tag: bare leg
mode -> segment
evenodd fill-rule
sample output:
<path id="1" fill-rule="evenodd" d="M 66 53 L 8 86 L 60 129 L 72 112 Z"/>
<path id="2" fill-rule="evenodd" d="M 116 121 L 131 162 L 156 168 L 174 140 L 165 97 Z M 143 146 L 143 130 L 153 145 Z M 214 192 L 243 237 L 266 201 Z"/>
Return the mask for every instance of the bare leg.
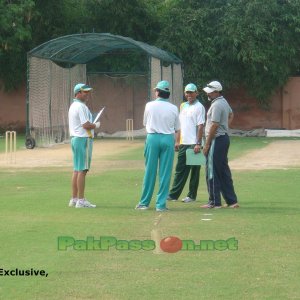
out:
<path id="1" fill-rule="evenodd" d="M 78 188 L 77 184 L 78 178 L 78 171 L 74 171 L 73 173 L 72 180 L 72 198 L 78 198 Z"/>
<path id="2" fill-rule="evenodd" d="M 79 173 L 78 171 L 77 181 L 78 197 L 78 199 L 84 199 L 85 183 L 85 177 L 87 173 L 87 171 L 80 171 Z"/>

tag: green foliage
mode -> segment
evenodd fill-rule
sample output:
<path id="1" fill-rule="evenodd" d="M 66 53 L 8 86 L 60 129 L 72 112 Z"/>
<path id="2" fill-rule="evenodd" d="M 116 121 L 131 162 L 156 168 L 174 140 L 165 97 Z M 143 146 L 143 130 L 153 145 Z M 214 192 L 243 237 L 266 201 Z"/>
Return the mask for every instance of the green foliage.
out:
<path id="1" fill-rule="evenodd" d="M 26 52 L 29 47 L 29 42 L 31 39 L 31 30 L 30 23 L 32 12 L 34 5 L 34 1 L 30 0 L 18 1 L 10 1 L 0 0 L 0 16 L 1 14 L 0 23 L 0 78 L 3 82 L 6 89 L 10 89 L 15 88 L 25 75 L 26 71 Z"/>
<path id="2" fill-rule="evenodd" d="M 288 77 L 296 73 L 300 65 L 299 48 L 300 37 L 299 33 L 300 27 L 300 1 L 284 1 L 272 0 L 268 1 L 254 0 L 256 1 L 235 0 L 228 3 L 224 18 L 221 34 L 227 37 L 221 40 L 221 46 L 229 51 L 224 51 L 224 60 L 227 62 L 229 57 L 234 57 L 238 67 L 235 75 L 231 81 L 235 80 L 240 85 L 244 85 L 250 93 L 259 99 L 262 104 L 268 104 L 264 102 L 276 88 L 284 85 Z"/>
<path id="3" fill-rule="evenodd" d="M 185 82 L 194 81 L 200 86 L 214 79 L 218 79 L 227 87 L 244 87 L 249 93 L 257 98 L 262 106 L 267 107 L 269 98 L 274 90 L 284 85 L 289 76 L 297 73 L 300 63 L 299 49 L 300 37 L 300 21 L 299 17 L 300 11 L 300 1 L 269 0 L 271 1 L 258 0 L 250 1 L 244 0 L 208 1 L 173 1 L 165 2 L 165 7 L 163 13 L 163 29 L 158 44 L 181 57 L 185 64 Z"/>
<path id="4" fill-rule="evenodd" d="M 53 1 L 45 0 L 35 0 L 35 14 L 31 22 L 32 26 L 33 46 L 37 46 L 52 39 L 68 34 L 79 33 L 79 31 L 91 31 L 91 28 L 88 28 L 86 23 L 89 17 L 88 7 L 87 6 L 88 0 L 76 1 L 78 0 L 57 0 Z"/>
<path id="5" fill-rule="evenodd" d="M 151 13 L 150 6 L 146 4 L 148 1 L 140 0 L 91 0 L 88 4 L 88 8 L 92 13 L 89 22 L 90 26 L 97 32 L 110 33 L 130 37 L 136 40 L 151 43 L 155 40 L 158 34 L 159 25 L 159 21 L 156 16 Z"/>
<path id="6" fill-rule="evenodd" d="M 262 106 L 267 108 L 272 92 L 284 85 L 289 77 L 299 73 L 300 59 L 299 51 L 300 37 L 300 0 L 201 0 L 130 0 L 59 0 L 53 1 L 41 0 L 8 1 L 0 0 L 0 77 L 7 89 L 15 88 L 26 76 L 26 52 L 42 43 L 63 35 L 84 32 L 107 32 L 128 37 L 160 47 L 178 56 L 185 62 L 185 82 L 194 82 L 200 87 L 214 79 L 220 80 L 226 88 L 244 87 L 249 94 L 257 98 Z M 113 71 L 127 68 L 131 70 L 144 69 L 140 57 L 134 56 L 132 64 L 122 58 L 114 62 L 106 55 L 101 63 L 103 67 Z"/>

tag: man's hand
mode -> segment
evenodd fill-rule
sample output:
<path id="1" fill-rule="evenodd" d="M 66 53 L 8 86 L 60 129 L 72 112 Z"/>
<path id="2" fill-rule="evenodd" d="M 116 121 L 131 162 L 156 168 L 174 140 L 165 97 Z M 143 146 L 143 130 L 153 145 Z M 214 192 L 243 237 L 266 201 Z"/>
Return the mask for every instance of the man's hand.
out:
<path id="1" fill-rule="evenodd" d="M 82 125 L 83 128 L 87 130 L 91 130 L 97 128 L 101 127 L 100 126 L 100 122 L 92 123 L 88 121 L 89 122 L 87 122 Z"/>
<path id="2" fill-rule="evenodd" d="M 207 156 L 210 148 L 210 144 L 206 143 L 203 149 L 203 153 L 206 157 Z"/>
<path id="3" fill-rule="evenodd" d="M 200 153 L 201 151 L 201 145 L 196 144 L 194 147 L 194 153 Z"/>
<path id="4" fill-rule="evenodd" d="M 212 140 L 215 138 L 216 133 L 219 126 L 219 123 L 215 122 L 212 122 L 212 124 L 207 137 L 206 136 L 206 141 L 205 145 L 203 149 L 203 153 L 206 157 L 207 156 L 211 145 Z"/>
<path id="5" fill-rule="evenodd" d="M 180 141 L 180 139 L 181 131 L 179 130 L 177 131 L 176 132 L 175 147 L 175 151 L 179 151 Z"/>

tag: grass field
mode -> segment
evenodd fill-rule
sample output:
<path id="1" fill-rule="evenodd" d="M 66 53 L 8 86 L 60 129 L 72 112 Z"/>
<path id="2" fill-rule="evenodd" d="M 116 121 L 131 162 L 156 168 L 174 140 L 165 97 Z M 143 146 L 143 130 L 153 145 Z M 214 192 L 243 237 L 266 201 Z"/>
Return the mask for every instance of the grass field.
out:
<path id="1" fill-rule="evenodd" d="M 201 173 L 198 201 L 188 204 L 169 202 L 170 212 L 160 214 L 154 211 L 153 199 L 149 211 L 137 211 L 133 209 L 139 199 L 143 175 L 143 169 L 126 169 L 99 173 L 91 171 L 87 179 L 87 197 L 99 206 L 95 209 L 76 209 L 67 207 L 70 194 L 70 171 L 59 167 L 56 172 L 42 168 L 32 170 L 0 170 L 1 194 L 0 227 L 1 250 L 0 255 L 0 268 L 5 270 L 24 269 L 44 270 L 49 276 L 0 276 L 0 299 L 299 299 L 300 291 L 298 282 L 300 254 L 299 227 L 299 193 L 300 168 L 277 170 L 233 172 L 234 183 L 241 205 L 241 209 L 200 210 L 199 205 L 207 200 L 203 169 Z M 151 239 L 154 228 L 161 237 L 175 236 L 183 240 L 193 240 L 196 244 L 203 240 L 227 240 L 233 237 L 238 241 L 238 250 L 180 251 L 172 254 L 146 250 L 116 250 L 115 246 L 107 250 L 75 250 L 70 247 L 65 251 L 58 251 L 58 237 L 69 236 L 77 240 L 85 240 L 89 237 L 114 237 L 118 240 L 129 241 L 133 240 L 142 241 Z M 233 138 L 230 153 L 231 159 L 251 149 L 262 147 L 272 140 L 263 138 Z M 105 159 L 134 160 L 143 160 L 142 148 L 121 153 L 118 157 L 108 157 Z"/>

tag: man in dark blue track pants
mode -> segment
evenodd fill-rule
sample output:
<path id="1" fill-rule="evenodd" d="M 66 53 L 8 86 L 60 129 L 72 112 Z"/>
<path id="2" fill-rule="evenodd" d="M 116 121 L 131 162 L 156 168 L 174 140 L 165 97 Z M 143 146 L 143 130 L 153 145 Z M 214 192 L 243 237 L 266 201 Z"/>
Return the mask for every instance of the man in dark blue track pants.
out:
<path id="1" fill-rule="evenodd" d="M 200 207 L 205 208 L 222 208 L 221 199 L 221 193 L 228 207 L 233 208 L 237 208 L 239 207 L 236 194 L 234 188 L 230 169 L 228 163 L 228 152 L 230 144 L 229 135 L 228 137 L 229 126 L 233 119 L 233 113 L 231 107 L 222 95 L 222 85 L 217 81 L 213 81 L 206 86 L 203 90 L 207 93 L 208 99 L 212 102 L 207 114 L 207 121 L 205 131 L 206 140 L 203 152 L 207 157 L 206 174 L 207 185 L 209 196 L 209 200 L 207 204 Z"/>

